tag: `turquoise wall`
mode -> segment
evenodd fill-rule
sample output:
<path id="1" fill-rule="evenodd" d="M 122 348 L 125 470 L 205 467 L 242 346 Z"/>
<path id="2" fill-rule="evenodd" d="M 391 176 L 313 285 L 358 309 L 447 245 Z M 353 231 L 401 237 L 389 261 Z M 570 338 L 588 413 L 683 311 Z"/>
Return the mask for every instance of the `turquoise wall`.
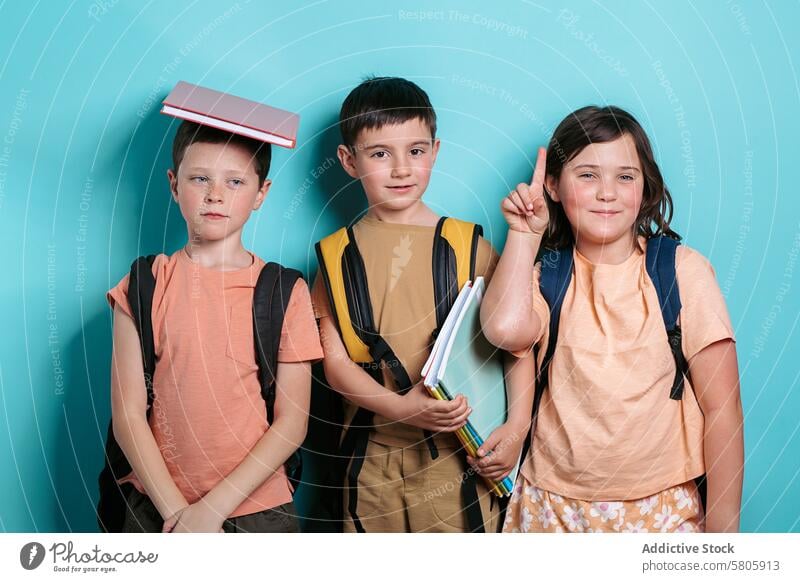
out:
<path id="1" fill-rule="evenodd" d="M 311 274 L 316 269 L 312 243 L 362 210 L 363 200 L 335 161 L 337 111 L 346 93 L 366 74 L 403 75 L 426 88 L 439 115 L 442 149 L 426 200 L 438 211 L 482 223 L 495 246 L 501 249 L 506 234 L 498 203 L 513 185 L 530 177 L 532 157 L 566 113 L 583 105 L 612 103 L 631 110 L 647 128 L 676 204 L 675 228 L 714 264 L 737 332 L 746 423 L 746 471 L 742 527 L 749 531 L 800 531 L 800 426 L 799 359 L 800 207 L 792 182 L 800 123 L 798 4 L 751 1 L 649 3 L 631 2 L 318 2 L 292 7 L 276 2 L 152 2 L 73 1 L 0 4 L 0 229 L 6 274 L 1 288 L 0 387 L 0 531 L 91 531 L 103 433 L 108 420 L 111 316 L 104 297 L 138 254 L 177 250 L 184 240 L 183 223 L 170 200 L 165 177 L 175 122 L 158 113 L 160 102 L 177 80 L 186 80 L 300 112 L 302 119 L 297 150 L 275 150 L 271 196 L 246 229 L 246 242 L 255 252 Z"/>

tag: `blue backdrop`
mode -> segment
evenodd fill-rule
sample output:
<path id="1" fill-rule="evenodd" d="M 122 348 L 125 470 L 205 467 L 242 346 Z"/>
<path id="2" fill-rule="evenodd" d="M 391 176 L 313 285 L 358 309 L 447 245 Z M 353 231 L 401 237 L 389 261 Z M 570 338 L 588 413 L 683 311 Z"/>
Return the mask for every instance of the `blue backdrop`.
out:
<path id="1" fill-rule="evenodd" d="M 752 1 L 648 3 L 630 2 L 317 2 L 291 7 L 275 2 L 72 1 L 0 4 L 0 230 L 4 262 L 0 372 L 0 531 L 91 531 L 102 442 L 109 412 L 111 316 L 104 297 L 138 254 L 176 250 L 186 234 L 165 182 L 175 122 L 159 114 L 159 103 L 179 79 L 298 111 L 302 117 L 297 150 L 275 150 L 270 197 L 246 228 L 246 244 L 261 255 L 314 274 L 313 242 L 363 211 L 363 201 L 335 160 L 337 111 L 345 94 L 367 74 L 404 75 L 427 89 L 440 119 L 441 152 L 426 199 L 438 211 L 482 223 L 495 246 L 501 250 L 506 234 L 498 203 L 514 184 L 530 178 L 532 158 L 565 113 L 587 104 L 615 104 L 631 110 L 648 130 L 676 204 L 675 226 L 689 244 L 711 258 L 728 303 L 738 340 L 746 430 L 746 467 L 742 528 L 747 531 L 800 531 L 800 395 L 796 389 L 799 371 L 800 206 L 791 183 L 798 154 L 800 87 L 795 67 L 800 51 L 798 4 Z"/>

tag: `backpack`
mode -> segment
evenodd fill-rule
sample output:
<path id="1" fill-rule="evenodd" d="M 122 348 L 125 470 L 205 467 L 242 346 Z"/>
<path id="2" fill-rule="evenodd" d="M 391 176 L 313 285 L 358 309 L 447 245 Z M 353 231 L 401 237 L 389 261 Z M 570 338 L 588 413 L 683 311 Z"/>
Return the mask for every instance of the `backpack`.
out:
<path id="1" fill-rule="evenodd" d="M 267 421 L 273 423 L 276 392 L 277 357 L 283 321 L 294 285 L 303 276 L 297 271 L 270 261 L 262 268 L 254 290 L 253 303 L 254 340 L 261 392 L 266 404 Z M 128 294 L 128 299 L 140 339 L 147 397 L 147 416 L 149 420 L 154 398 L 153 389 L 153 378 L 156 364 L 151 315 L 155 281 L 152 270 L 155 255 L 136 258 L 131 267 Z M 130 484 L 119 485 L 117 481 L 131 473 L 131 467 L 113 434 L 113 423 L 109 421 L 105 451 L 105 464 L 99 476 L 100 495 L 97 510 L 98 524 L 102 532 L 120 532 L 123 526 Z M 300 481 L 302 469 L 300 451 L 295 451 L 284 464 L 287 476 L 296 491 Z"/>
<path id="2" fill-rule="evenodd" d="M 646 251 L 646 269 L 656 291 L 676 370 L 668 399 L 678 401 L 682 399 L 686 379 L 689 375 L 689 367 L 681 347 L 682 333 L 678 321 L 681 305 L 676 274 L 676 251 L 681 242 L 665 234 L 648 240 Z M 572 246 L 556 250 L 546 249 L 541 254 L 540 290 L 550 309 L 549 340 L 536 383 L 532 417 L 534 430 L 539 407 L 543 393 L 548 384 L 548 372 L 557 344 L 561 308 L 575 266 Z M 706 481 L 704 475 L 695 479 L 704 508 L 706 501 Z M 523 459 L 530 444 L 529 438 L 523 451 Z M 536 351 L 538 361 L 538 345 Z"/>
<path id="3" fill-rule="evenodd" d="M 351 360 L 364 368 L 376 382 L 383 384 L 381 361 L 390 370 L 400 394 L 407 393 L 413 385 L 407 372 L 389 344 L 379 333 L 375 327 L 365 267 L 351 227 L 345 227 L 325 238 L 316 245 L 316 251 L 333 316 L 342 340 Z M 438 222 L 434 234 L 432 272 L 437 326 L 432 335 L 431 344 L 438 334 L 460 290 L 468 280 L 474 279 L 478 241 L 482 233 L 482 226 L 443 216 Z M 346 479 L 348 492 L 347 510 L 358 533 L 366 532 L 357 514 L 358 489 L 357 485 L 373 423 L 374 413 L 359 406 L 342 438 L 336 471 L 340 483 Z M 467 470 L 461 484 L 462 500 L 470 532 L 483 532 L 484 528 L 477 490 L 477 478 L 474 472 Z M 422 432 L 432 459 L 438 458 L 438 451 L 429 430 Z M 332 512 L 341 519 L 344 510 L 338 507 Z"/>

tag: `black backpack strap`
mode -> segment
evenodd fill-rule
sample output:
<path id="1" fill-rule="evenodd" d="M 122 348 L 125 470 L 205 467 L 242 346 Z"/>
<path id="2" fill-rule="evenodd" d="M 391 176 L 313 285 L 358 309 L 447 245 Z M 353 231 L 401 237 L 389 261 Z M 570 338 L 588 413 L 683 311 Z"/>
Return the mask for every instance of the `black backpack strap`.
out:
<path id="1" fill-rule="evenodd" d="M 404 394 L 410 390 L 412 383 L 404 367 L 389 344 L 378 332 L 374 323 L 373 314 L 367 279 L 366 270 L 362 257 L 355 242 L 352 228 L 347 228 L 350 242 L 345 249 L 342 259 L 342 270 L 344 274 L 348 308 L 355 332 L 368 347 L 371 357 L 375 363 L 383 361 L 390 371 L 395 381 L 399 393 Z"/>
<path id="2" fill-rule="evenodd" d="M 295 284 L 302 276 L 298 270 L 285 268 L 274 262 L 269 262 L 262 269 L 254 289 L 253 302 L 253 319 L 256 357 L 262 394 L 266 404 L 268 423 L 273 423 L 276 391 L 277 360 L 284 318 Z"/>
<path id="3" fill-rule="evenodd" d="M 483 230 L 480 225 L 457 220 L 449 217 L 441 217 L 436 225 L 433 242 L 432 262 L 435 308 L 437 327 L 433 335 L 433 340 L 435 340 L 449 313 L 457 297 L 461 287 L 466 281 L 459 280 L 459 259 L 454 245 L 459 246 L 462 261 L 468 261 L 468 271 L 461 271 L 467 274 L 466 279 L 474 281 L 478 246 Z M 453 232 L 444 232 L 448 227 Z"/>
<path id="4" fill-rule="evenodd" d="M 342 443 L 342 453 L 341 462 L 344 463 L 347 482 L 348 500 L 348 512 L 353 522 L 357 533 L 366 533 L 360 519 L 357 514 L 358 498 L 358 480 L 366 455 L 366 451 L 369 440 L 369 435 L 373 427 L 374 413 L 365 408 L 359 407 L 351 421 Z M 346 467 L 349 462 L 349 469 Z"/>
<path id="5" fill-rule="evenodd" d="M 468 529 L 468 533 L 485 533 L 484 522 L 477 488 L 478 478 L 476 474 L 471 468 L 467 468 L 464 473 L 464 477 L 461 483 L 460 491 L 462 500 L 462 505 L 465 515 Z"/>
<path id="6" fill-rule="evenodd" d="M 448 217 L 441 217 L 436 226 L 433 240 L 432 269 L 434 292 L 434 301 L 437 326 L 432 338 L 435 340 L 446 319 L 459 292 L 457 274 L 457 269 L 455 253 L 452 247 L 442 235 L 442 230 Z"/>
<path id="7" fill-rule="evenodd" d="M 270 425 L 274 420 L 278 355 L 284 319 L 295 284 L 303 277 L 298 270 L 285 268 L 274 262 L 269 262 L 262 268 L 254 289 L 253 302 L 253 319 L 255 351 L 262 397 L 265 402 L 267 419 Z M 287 477 L 296 491 L 301 482 L 302 460 L 300 450 L 295 450 L 287 459 L 284 464 Z"/>
<path id="8" fill-rule="evenodd" d="M 147 394 L 147 410 L 149 415 L 153 400 L 153 379 L 156 361 L 152 322 L 152 304 L 156 282 L 152 272 L 152 265 L 155 259 L 155 254 L 150 256 L 137 258 L 132 264 L 129 277 L 128 300 L 136 327 L 139 335 Z"/>
<path id="9" fill-rule="evenodd" d="M 676 252 L 680 242 L 664 235 L 651 239 L 647 242 L 646 257 L 646 268 L 657 294 L 670 346 L 676 366 L 676 372 L 670 392 L 670 399 L 678 400 L 682 398 L 684 387 L 684 378 L 688 376 L 688 364 L 682 352 L 682 333 L 678 321 L 681 305 L 676 273 Z"/>
<path id="10" fill-rule="evenodd" d="M 131 265 L 127 297 L 140 341 L 145 383 L 147 394 L 147 409 L 146 414 L 149 419 L 154 398 L 152 381 L 155 368 L 155 351 L 152 327 L 152 303 L 155 287 L 155 279 L 152 273 L 152 265 L 155 259 L 155 255 L 137 258 Z M 132 486 L 128 485 L 120 486 L 117 482 L 133 470 L 114 436 L 113 427 L 113 419 L 110 419 L 107 431 L 104 466 L 98 478 L 99 496 L 97 511 L 98 525 L 103 532 L 122 532 L 127 504 L 126 491 Z"/>

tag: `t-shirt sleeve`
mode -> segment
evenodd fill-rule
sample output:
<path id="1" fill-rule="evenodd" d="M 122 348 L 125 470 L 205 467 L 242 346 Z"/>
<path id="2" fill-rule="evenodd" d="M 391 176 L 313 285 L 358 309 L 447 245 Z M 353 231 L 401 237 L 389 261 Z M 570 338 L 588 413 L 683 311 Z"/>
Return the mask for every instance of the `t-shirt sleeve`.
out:
<path id="1" fill-rule="evenodd" d="M 294 286 L 284 318 L 278 355 L 278 362 L 290 363 L 294 362 L 315 361 L 323 358 L 323 353 L 308 287 L 305 281 L 300 278 Z"/>
<path id="2" fill-rule="evenodd" d="M 112 311 L 118 303 L 120 307 L 128 316 L 133 317 L 128 298 L 130 273 L 127 273 L 118 284 L 107 292 L 106 297 Z M 158 254 L 153 261 L 152 270 L 156 283 L 156 288 L 154 292 L 154 305 L 157 303 L 161 293 L 163 293 L 163 285 L 164 269 L 169 261 L 169 257 L 163 254 Z"/>
<path id="3" fill-rule="evenodd" d="M 511 352 L 511 354 L 518 358 L 525 357 L 533 348 L 536 344 L 540 342 L 546 337 L 546 333 L 549 328 L 550 314 L 548 305 L 541 292 L 540 288 L 541 262 L 539 262 L 534 265 L 531 291 L 533 300 L 532 305 L 533 312 L 538 316 L 540 323 L 540 328 L 538 333 L 531 345 L 523 349 Z"/>
<path id="4" fill-rule="evenodd" d="M 682 330 L 682 346 L 684 355 L 688 360 L 708 346 L 718 341 L 735 338 L 724 298 L 717 282 L 714 270 L 708 260 L 696 251 L 687 247 L 679 246 L 676 258 L 676 267 L 681 305 L 679 322 Z"/>
<path id="5" fill-rule="evenodd" d="M 123 311 L 130 317 L 133 317 L 127 296 L 129 285 L 130 274 L 126 274 L 117 285 L 108 291 L 106 295 L 107 300 L 113 312 L 117 303 Z"/>
<path id="6" fill-rule="evenodd" d="M 329 317 L 331 313 L 327 291 L 321 271 L 318 270 L 312 287 L 311 298 L 315 317 L 318 319 L 325 317 Z"/>

